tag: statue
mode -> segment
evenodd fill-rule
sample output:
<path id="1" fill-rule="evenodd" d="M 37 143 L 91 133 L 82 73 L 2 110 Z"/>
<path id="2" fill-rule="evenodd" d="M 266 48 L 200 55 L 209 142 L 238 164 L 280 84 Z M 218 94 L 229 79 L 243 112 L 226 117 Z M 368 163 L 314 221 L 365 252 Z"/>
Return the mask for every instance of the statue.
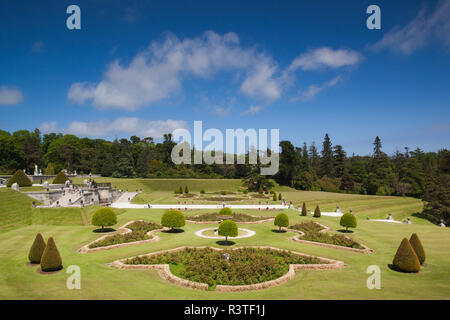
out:
<path id="1" fill-rule="evenodd" d="M 38 176 L 39 175 L 38 166 L 39 165 L 35 164 L 34 175 L 34 176 Z"/>
<path id="2" fill-rule="evenodd" d="M 12 184 L 11 189 L 16 191 L 20 191 L 19 188 L 18 182 L 17 184 L 16 182 Z"/>

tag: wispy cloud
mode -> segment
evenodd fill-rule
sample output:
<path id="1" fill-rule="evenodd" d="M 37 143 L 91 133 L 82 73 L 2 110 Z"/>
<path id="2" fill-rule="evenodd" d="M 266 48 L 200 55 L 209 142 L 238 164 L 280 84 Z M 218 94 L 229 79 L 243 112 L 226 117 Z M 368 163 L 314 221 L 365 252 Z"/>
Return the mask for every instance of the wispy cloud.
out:
<path id="1" fill-rule="evenodd" d="M 254 106 L 252 105 L 245 111 L 240 114 L 244 116 L 247 115 L 254 115 L 260 113 L 264 108 L 265 107 L 258 106 Z"/>
<path id="2" fill-rule="evenodd" d="M 337 76 L 331 80 L 320 85 L 313 84 L 313 85 L 308 86 L 308 88 L 300 93 L 298 96 L 291 99 L 291 102 L 296 101 L 308 101 L 312 100 L 320 93 L 324 90 L 328 88 L 333 87 L 342 81 L 342 80 L 341 76 Z"/>
<path id="3" fill-rule="evenodd" d="M 137 54 L 129 65 L 123 67 L 117 59 L 110 65 L 99 83 L 92 83 L 80 82 L 72 84 L 68 93 L 69 100 L 81 104 L 88 102 L 101 109 L 114 109 L 135 110 L 141 107 L 170 97 L 181 89 L 183 81 L 187 76 L 201 78 L 208 78 L 219 72 L 234 71 L 244 71 L 245 78 L 240 87 L 241 92 L 248 96 L 271 101 L 279 98 L 282 91 L 281 82 L 274 76 L 278 69 L 277 63 L 265 53 L 258 52 L 253 48 L 242 48 L 239 43 L 239 37 L 234 33 L 228 33 L 221 35 L 209 30 L 201 37 L 181 40 L 172 34 L 168 34 L 163 42 L 152 42 L 146 50 Z"/>
<path id="4" fill-rule="evenodd" d="M 125 10 L 125 13 L 123 19 L 128 23 L 132 24 L 136 22 L 141 16 L 141 13 L 136 5 L 132 5 L 134 6 L 127 7 Z"/>
<path id="5" fill-rule="evenodd" d="M 4 86 L 0 86 L 0 105 L 13 105 L 21 103 L 23 100 L 23 95 L 20 89 Z"/>
<path id="6" fill-rule="evenodd" d="M 427 14 L 427 10 L 423 8 L 419 11 L 416 17 L 403 27 L 396 27 L 386 33 L 381 40 L 373 44 L 368 45 L 368 49 L 374 51 L 378 51 L 386 49 L 405 55 L 409 55 L 418 50 L 424 47 L 431 42 L 442 42 L 448 49 L 450 45 L 450 1 L 444 0 L 439 2 L 433 11 Z"/>
<path id="7" fill-rule="evenodd" d="M 309 51 L 300 55 L 292 61 L 291 65 L 287 68 L 287 72 L 292 72 L 300 68 L 302 71 L 308 71 L 326 68 L 337 68 L 356 65 L 362 60 L 362 56 L 356 51 L 348 49 L 333 49 L 329 47 L 321 47 Z"/>
<path id="8" fill-rule="evenodd" d="M 51 122 L 45 122 L 40 125 L 40 130 L 44 133 L 59 132 L 81 136 L 94 137 L 102 138 L 120 134 L 131 134 L 143 137 L 152 137 L 156 139 L 163 137 L 163 134 L 170 133 L 179 128 L 187 128 L 187 123 L 182 120 L 148 120 L 132 117 L 121 117 L 112 121 L 106 120 L 93 121 L 89 122 L 77 121 L 73 121 L 67 128 L 58 128 L 57 123 L 53 121 Z"/>

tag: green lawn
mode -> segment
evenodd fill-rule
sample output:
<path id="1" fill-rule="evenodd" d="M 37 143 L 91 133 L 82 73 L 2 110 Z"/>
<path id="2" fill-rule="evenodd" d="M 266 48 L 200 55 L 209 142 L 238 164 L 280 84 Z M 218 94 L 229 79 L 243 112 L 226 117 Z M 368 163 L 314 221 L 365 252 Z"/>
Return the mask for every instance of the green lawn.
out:
<path id="1" fill-rule="evenodd" d="M 294 233 L 278 233 L 271 231 L 276 228 L 272 223 L 238 225 L 256 232 L 256 236 L 234 240 L 235 246 L 264 245 L 294 250 L 305 253 L 344 261 L 348 265 L 340 270 L 321 271 L 317 270 L 298 271 L 294 279 L 278 287 L 256 291 L 236 293 L 221 293 L 213 291 L 201 291 L 180 287 L 163 280 L 152 270 L 120 270 L 106 265 L 114 260 L 185 245 L 196 246 L 217 246 L 216 240 L 197 237 L 194 232 L 217 224 L 185 225 L 183 234 L 158 233 L 162 241 L 85 254 L 78 253 L 77 249 L 97 238 L 99 234 L 91 232 L 97 227 L 90 226 L 88 222 L 95 208 L 47 209 L 31 209 L 31 199 L 17 192 L 0 190 L 0 295 L 0 299 L 450 299 L 450 232 L 448 228 L 440 228 L 414 216 L 412 225 L 365 221 L 366 216 L 385 218 L 386 213 L 391 211 L 396 218 L 410 216 L 421 209 L 422 203 L 418 199 L 294 191 L 285 187 L 282 192 L 287 200 L 291 199 L 296 202 L 306 201 L 312 212 L 316 204 L 320 204 L 322 210 L 333 210 L 338 203 L 343 211 L 353 208 L 358 218 L 358 226 L 351 237 L 375 250 L 372 254 L 355 253 L 294 242 L 290 240 Z M 37 272 L 37 267 L 26 266 L 29 249 L 38 231 L 46 238 L 53 236 L 60 251 L 65 269 L 55 274 L 42 275 Z M 426 266 L 417 274 L 406 274 L 393 271 L 388 267 L 402 238 L 410 236 L 414 231 L 419 235 L 427 254 Z M 131 220 L 136 219 L 159 222 L 163 210 L 145 209 L 119 210 L 117 227 Z M 313 218 L 300 216 L 296 210 L 286 210 L 292 224 L 313 220 L 329 226 L 333 232 L 340 229 L 339 218 L 329 217 Z M 78 265 L 81 269 L 81 290 L 68 290 L 65 283 L 68 276 L 65 271 L 69 265 Z M 366 270 L 369 265 L 378 265 L 381 270 L 381 290 L 369 290 L 366 286 L 367 277 Z M 277 211 L 237 210 L 243 213 L 254 215 L 275 215 Z M 157 191 L 167 198 L 173 197 L 171 187 L 180 181 L 171 182 L 166 184 L 167 191 Z M 187 210 L 186 215 L 205 213 L 212 210 Z M 121 182 L 126 186 L 143 184 L 142 180 Z M 201 188 L 200 182 L 188 186 L 194 191 Z M 225 186 L 217 181 L 215 187 L 218 191 Z M 151 188 L 147 186 L 144 194 L 152 196 Z M 233 186 L 237 189 L 240 183 L 236 182 L 228 190 Z M 209 188 L 213 189 L 214 183 L 210 181 Z M 147 184 L 154 187 L 154 180 Z"/>

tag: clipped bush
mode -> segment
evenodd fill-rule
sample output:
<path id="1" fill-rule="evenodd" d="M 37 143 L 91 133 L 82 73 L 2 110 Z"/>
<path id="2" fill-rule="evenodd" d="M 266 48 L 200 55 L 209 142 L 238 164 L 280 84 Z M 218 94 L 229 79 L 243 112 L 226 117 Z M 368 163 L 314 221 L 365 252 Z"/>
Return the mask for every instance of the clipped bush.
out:
<path id="1" fill-rule="evenodd" d="M 179 190 L 179 194 L 183 194 L 183 189 L 180 185 Z"/>
<path id="2" fill-rule="evenodd" d="M 185 186 L 184 193 L 186 194 L 190 193 L 189 192 L 188 186 Z"/>
<path id="3" fill-rule="evenodd" d="M 91 223 L 95 226 L 100 226 L 102 230 L 103 230 L 105 226 L 111 226 L 116 224 L 117 222 L 117 217 L 115 212 L 110 208 L 104 207 L 106 208 L 101 208 L 94 212 Z"/>
<path id="4" fill-rule="evenodd" d="M 241 192 L 243 192 L 243 194 L 248 194 L 248 189 L 245 189 Z"/>
<path id="5" fill-rule="evenodd" d="M 273 194 L 273 201 L 277 201 L 277 197 L 276 194 Z"/>
<path id="6" fill-rule="evenodd" d="M 225 216 L 229 216 L 233 214 L 231 209 L 227 207 L 222 208 L 219 212 L 219 214 Z"/>
<path id="7" fill-rule="evenodd" d="M 419 238 L 416 233 L 413 233 L 410 238 L 409 241 L 417 256 L 419 260 L 420 264 L 423 264 L 426 258 L 426 256 L 425 251 Z"/>
<path id="8" fill-rule="evenodd" d="M 7 183 L 7 187 L 11 187 L 13 185 L 12 184 L 16 183 L 20 186 L 18 187 L 23 187 L 32 186 L 32 182 L 31 181 L 28 177 L 23 171 L 23 170 L 18 169 L 14 174 L 8 181 Z"/>
<path id="9" fill-rule="evenodd" d="M 174 194 L 179 195 L 177 194 L 181 194 L 180 193 L 178 189 L 175 189 L 174 192 Z"/>
<path id="10" fill-rule="evenodd" d="M 313 217 L 319 218 L 320 216 L 321 218 L 321 212 L 319 206 L 317 205 L 315 209 Z"/>
<path id="11" fill-rule="evenodd" d="M 201 189 L 200 192 L 200 194 L 205 194 L 205 190 L 203 189 Z"/>
<path id="12" fill-rule="evenodd" d="M 288 227 L 289 225 L 289 220 L 288 216 L 284 213 L 281 213 L 276 216 L 274 221 L 274 225 L 279 227 L 280 228 L 279 230 L 281 231 L 281 228 L 284 227 Z"/>
<path id="13" fill-rule="evenodd" d="M 225 191 L 221 191 L 221 195 L 226 195 L 228 193 Z"/>
<path id="14" fill-rule="evenodd" d="M 301 214 L 303 216 L 307 216 L 307 211 L 306 204 L 307 203 L 303 202 Z"/>
<path id="15" fill-rule="evenodd" d="M 172 229 L 183 227 L 185 224 L 185 217 L 183 213 L 177 210 L 171 209 L 169 209 L 162 215 L 161 220 L 161 225 L 165 227 L 168 227 Z"/>
<path id="16" fill-rule="evenodd" d="M 401 271 L 408 272 L 418 272 L 420 269 L 420 263 L 418 258 L 413 248 L 407 238 L 403 238 L 402 242 L 398 248 L 393 261 L 393 264 L 395 268 Z"/>
<path id="17" fill-rule="evenodd" d="M 260 194 L 263 194 L 264 191 L 262 187 L 260 186 L 258 190 L 259 195 Z"/>
<path id="18" fill-rule="evenodd" d="M 224 236 L 226 237 L 226 241 L 228 241 L 228 237 L 234 237 L 238 236 L 238 229 L 237 225 L 234 221 L 230 220 L 224 220 L 226 221 L 222 221 L 219 225 L 218 233 L 220 236 Z"/>
<path id="19" fill-rule="evenodd" d="M 282 200 L 282 196 L 281 193 L 279 193 L 278 198 L 278 200 Z"/>
<path id="20" fill-rule="evenodd" d="M 28 257 L 30 262 L 31 263 L 35 264 L 39 264 L 46 246 L 45 242 L 41 234 L 39 233 L 38 233 L 35 238 L 33 243 L 30 249 Z"/>
<path id="21" fill-rule="evenodd" d="M 65 173 L 64 171 L 60 171 L 56 176 L 53 181 L 53 184 L 65 184 L 66 181 L 69 180 L 69 179 Z"/>
<path id="22" fill-rule="evenodd" d="M 62 269 L 62 260 L 53 238 L 54 237 L 50 237 L 48 240 L 47 244 L 44 251 L 42 255 L 41 262 L 40 261 L 42 271 L 47 272 L 56 271 Z"/>
<path id="23" fill-rule="evenodd" d="M 340 221 L 340 225 L 346 228 L 347 232 L 349 227 L 352 228 L 356 228 L 357 224 L 357 222 L 356 218 L 353 214 L 349 213 L 346 213 L 342 215 Z"/>

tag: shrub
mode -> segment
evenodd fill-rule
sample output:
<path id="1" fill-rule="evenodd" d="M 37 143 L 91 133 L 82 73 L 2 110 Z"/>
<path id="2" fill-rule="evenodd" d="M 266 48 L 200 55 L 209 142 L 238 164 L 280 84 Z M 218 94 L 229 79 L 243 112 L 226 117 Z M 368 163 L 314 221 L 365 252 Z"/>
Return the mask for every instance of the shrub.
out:
<path id="1" fill-rule="evenodd" d="M 288 216 L 284 213 L 281 213 L 276 216 L 274 221 L 274 225 L 279 227 L 280 228 L 279 230 L 281 231 L 281 228 L 284 227 L 288 227 L 289 225 L 289 220 Z"/>
<path id="2" fill-rule="evenodd" d="M 273 194 L 273 201 L 277 201 L 277 197 L 276 194 Z"/>
<path id="3" fill-rule="evenodd" d="M 229 216 L 233 214 L 231 209 L 227 207 L 222 208 L 219 212 L 219 214 L 225 216 Z"/>
<path id="4" fill-rule="evenodd" d="M 270 192 L 270 194 L 272 194 L 276 196 L 276 192 L 275 191 L 271 189 Z"/>
<path id="5" fill-rule="evenodd" d="M 346 213 L 342 215 L 340 221 L 340 225 L 346 228 L 347 232 L 349 227 L 352 228 L 356 228 L 357 224 L 357 222 L 356 218 L 353 214 L 349 213 Z"/>
<path id="6" fill-rule="evenodd" d="M 161 224 L 162 226 L 171 228 L 171 229 L 183 227 L 185 224 L 185 217 L 183 213 L 177 210 L 171 209 L 169 209 L 162 215 L 161 220 Z"/>
<path id="7" fill-rule="evenodd" d="M 420 263 L 418 258 L 413 248 L 407 238 L 403 238 L 403 239 L 395 255 L 393 262 L 394 267 L 400 271 L 409 272 L 418 272 L 420 269 Z"/>
<path id="8" fill-rule="evenodd" d="M 303 216 L 307 216 L 307 210 L 305 202 L 303 202 L 301 214 Z"/>
<path id="9" fill-rule="evenodd" d="M 47 166 L 45 170 L 44 168 L 44 174 L 47 175 L 53 175 L 54 173 L 54 168 L 52 164 L 50 163 L 49 162 Z"/>
<path id="10" fill-rule="evenodd" d="M 186 194 L 190 193 L 189 192 L 188 186 L 185 186 L 184 193 Z"/>
<path id="11" fill-rule="evenodd" d="M 282 200 L 282 196 L 281 193 L 279 193 L 278 198 L 278 200 Z"/>
<path id="12" fill-rule="evenodd" d="M 314 214 L 313 216 L 317 218 L 321 217 L 321 212 L 319 206 L 317 205 L 315 209 Z"/>
<path id="13" fill-rule="evenodd" d="M 330 244 L 347 247 L 359 249 L 364 249 L 359 243 L 352 239 L 341 234 L 334 234 L 330 235 L 329 233 L 321 233 L 313 231 L 305 232 L 305 235 L 300 239 L 311 241 Z"/>
<path id="14" fill-rule="evenodd" d="M 60 171 L 56 176 L 53 181 L 53 184 L 65 184 L 66 181 L 69 180 L 69 179 L 66 174 L 62 171 Z"/>
<path id="15" fill-rule="evenodd" d="M 111 226 L 116 224 L 117 222 L 117 217 L 115 213 L 111 208 L 105 208 L 107 207 L 99 209 L 95 211 L 92 217 L 92 225 L 96 226 L 100 226 L 102 230 L 103 230 L 105 226 Z"/>
<path id="16" fill-rule="evenodd" d="M 47 244 L 43 253 L 42 256 L 40 264 L 41 264 L 41 270 L 45 272 L 56 271 L 62 269 L 62 260 L 58 250 L 54 241 L 53 237 L 49 237 Z"/>
<path id="17" fill-rule="evenodd" d="M 30 262 L 35 264 L 39 264 L 46 246 L 45 242 L 41 234 L 39 233 L 38 233 L 35 238 L 31 248 L 30 249 L 28 257 Z"/>
<path id="18" fill-rule="evenodd" d="M 263 194 L 264 191 L 262 187 L 260 186 L 258 190 L 259 195 L 260 194 Z"/>
<path id="19" fill-rule="evenodd" d="M 409 241 L 417 256 L 419 260 L 420 264 L 423 264 L 426 258 L 425 250 L 424 249 L 421 242 L 416 233 L 413 233 L 411 236 Z"/>
<path id="20" fill-rule="evenodd" d="M 179 195 L 177 194 L 181 194 L 180 193 L 178 189 L 175 189 L 174 192 L 174 194 Z"/>
<path id="21" fill-rule="evenodd" d="M 248 189 L 244 189 L 243 192 L 243 194 L 248 194 Z"/>
<path id="22" fill-rule="evenodd" d="M 18 187 L 23 187 L 32 186 L 32 182 L 31 181 L 28 177 L 23 171 L 23 170 L 18 169 L 14 174 L 8 181 L 7 183 L 7 187 L 11 187 L 13 183 L 16 183 L 20 186 Z"/>
<path id="23" fill-rule="evenodd" d="M 238 229 L 237 225 L 234 221 L 230 220 L 225 220 L 219 224 L 218 234 L 221 236 L 225 236 L 226 237 L 226 241 L 228 241 L 228 237 L 236 237 L 238 234 Z"/>
<path id="24" fill-rule="evenodd" d="M 315 233 L 319 232 L 324 229 L 324 228 L 317 223 L 312 221 L 308 221 L 297 224 L 290 226 L 290 229 L 299 230 L 306 233 L 311 232 Z"/>
<path id="25" fill-rule="evenodd" d="M 226 195 L 228 193 L 225 191 L 221 191 L 221 195 Z"/>
<path id="26" fill-rule="evenodd" d="M 200 192 L 200 194 L 205 194 L 205 190 L 203 189 L 201 189 Z"/>

